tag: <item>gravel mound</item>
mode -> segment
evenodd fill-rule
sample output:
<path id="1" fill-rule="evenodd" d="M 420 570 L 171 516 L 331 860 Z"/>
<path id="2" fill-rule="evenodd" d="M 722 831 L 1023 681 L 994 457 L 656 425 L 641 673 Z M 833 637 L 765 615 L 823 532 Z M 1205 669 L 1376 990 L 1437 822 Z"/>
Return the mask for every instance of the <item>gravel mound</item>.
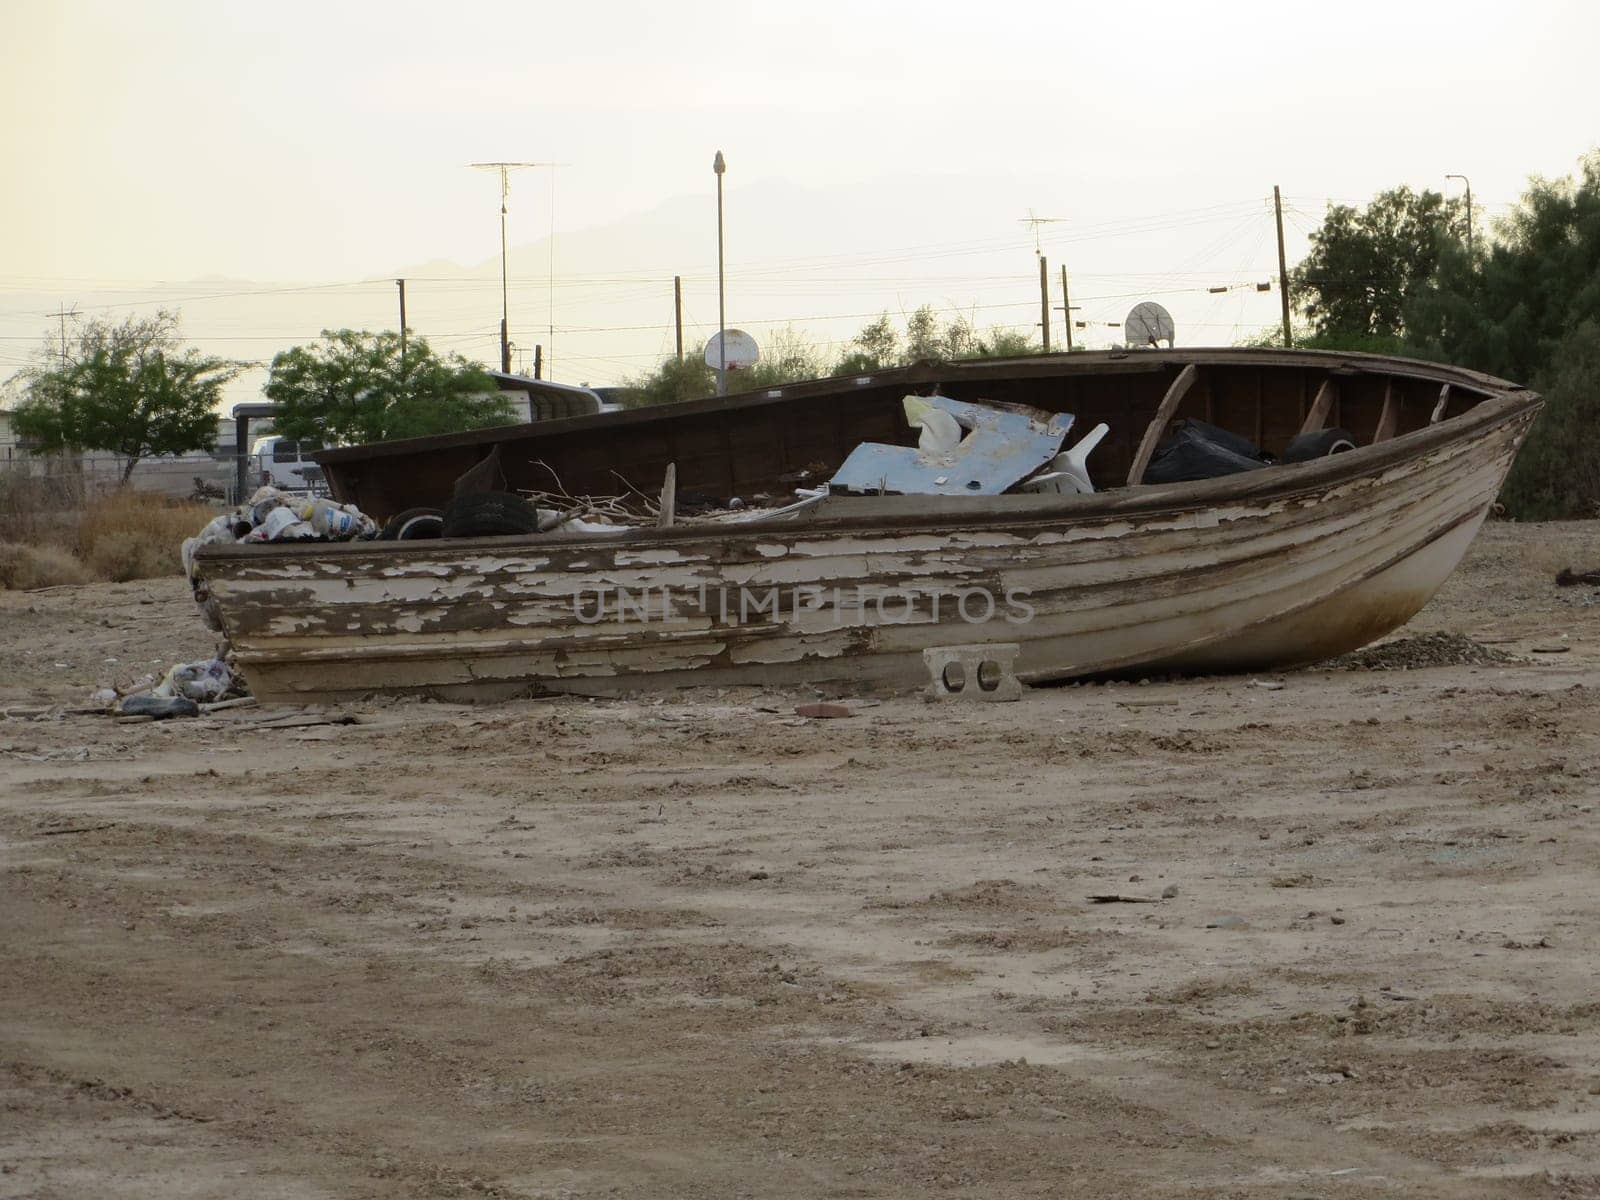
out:
<path id="1" fill-rule="evenodd" d="M 1462 634 L 1435 633 L 1398 639 L 1365 648 L 1328 660 L 1322 667 L 1340 670 L 1404 670 L 1428 667 L 1493 665 L 1518 661 L 1515 657 L 1496 648 L 1482 644 Z"/>

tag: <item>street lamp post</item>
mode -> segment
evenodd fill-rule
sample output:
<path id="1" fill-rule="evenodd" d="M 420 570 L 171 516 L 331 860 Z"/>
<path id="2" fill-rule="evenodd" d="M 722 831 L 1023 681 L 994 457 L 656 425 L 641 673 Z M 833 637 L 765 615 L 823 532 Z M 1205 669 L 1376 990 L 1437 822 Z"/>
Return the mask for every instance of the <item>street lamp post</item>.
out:
<path id="1" fill-rule="evenodd" d="M 716 176 L 717 192 L 718 289 L 719 297 L 719 362 L 717 378 L 717 395 L 726 394 L 726 373 L 727 369 L 726 354 L 725 289 L 723 222 L 723 178 L 726 168 L 724 156 L 720 150 L 715 155 L 713 169 Z"/>
<path id="2" fill-rule="evenodd" d="M 1458 174 L 1446 174 L 1445 179 L 1459 179 L 1464 183 L 1465 187 L 1467 242 L 1467 247 L 1470 259 L 1473 248 L 1473 224 L 1470 182 L 1466 176 Z"/>

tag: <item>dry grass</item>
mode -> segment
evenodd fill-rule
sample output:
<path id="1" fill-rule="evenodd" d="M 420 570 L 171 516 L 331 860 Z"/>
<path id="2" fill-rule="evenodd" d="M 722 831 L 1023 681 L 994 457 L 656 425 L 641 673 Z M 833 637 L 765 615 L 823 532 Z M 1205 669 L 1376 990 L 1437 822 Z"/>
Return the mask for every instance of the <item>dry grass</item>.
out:
<path id="1" fill-rule="evenodd" d="M 180 547 L 184 539 L 194 536 L 218 511 L 204 504 L 171 500 L 161 496 L 122 488 L 94 500 L 83 512 L 77 531 L 77 553 L 97 578 L 119 582 L 181 573 Z"/>
<path id="2" fill-rule="evenodd" d="M 21 590 L 90 582 L 91 577 L 89 569 L 66 551 L 50 546 L 35 546 L 12 542 L 0 542 L 0 588 Z"/>
<path id="3" fill-rule="evenodd" d="M 181 573 L 180 547 L 183 540 L 197 533 L 219 510 L 207 505 L 124 488 L 87 500 L 72 488 L 72 479 L 34 478 L 19 473 L 0 476 L 0 587 L 20 589 L 103 580 L 124 581 Z"/>

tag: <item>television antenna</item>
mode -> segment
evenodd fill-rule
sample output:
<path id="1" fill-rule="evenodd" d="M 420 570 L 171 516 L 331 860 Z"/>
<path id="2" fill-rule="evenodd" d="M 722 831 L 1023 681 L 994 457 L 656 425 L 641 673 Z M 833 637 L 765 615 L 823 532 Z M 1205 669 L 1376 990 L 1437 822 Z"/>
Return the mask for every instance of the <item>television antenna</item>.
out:
<path id="1" fill-rule="evenodd" d="M 511 365 L 510 352 L 506 223 L 509 193 L 509 173 L 514 170 L 544 167 L 552 168 L 571 164 L 552 162 L 527 162 L 494 161 L 471 163 L 472 168 L 498 171 L 500 182 L 500 225 L 502 260 L 501 371 L 510 373 Z M 551 339 L 553 343 L 553 328 L 554 174 L 552 169 L 550 273 Z"/>
<path id="2" fill-rule="evenodd" d="M 1065 222 L 1067 218 L 1038 217 L 1030 207 L 1028 217 L 1019 219 L 1019 223 L 1023 223 L 1032 227 L 1035 239 L 1036 257 L 1042 257 L 1042 248 L 1040 238 L 1040 226 L 1047 224 Z"/>

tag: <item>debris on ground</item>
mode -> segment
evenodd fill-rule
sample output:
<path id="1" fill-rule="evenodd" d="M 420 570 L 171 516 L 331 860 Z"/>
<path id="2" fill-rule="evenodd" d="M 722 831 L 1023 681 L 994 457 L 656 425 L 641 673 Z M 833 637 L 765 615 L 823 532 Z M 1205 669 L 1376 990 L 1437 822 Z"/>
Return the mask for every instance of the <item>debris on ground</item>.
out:
<path id="1" fill-rule="evenodd" d="M 162 681 L 151 690 L 151 695 L 160 698 L 179 696 L 198 702 L 211 703 L 245 695 L 243 680 L 235 674 L 225 659 L 217 658 L 176 665 L 168 671 Z"/>
<path id="2" fill-rule="evenodd" d="M 1575 572 L 1569 567 L 1563 567 L 1557 574 L 1554 581 L 1556 585 L 1562 587 L 1582 585 L 1600 586 L 1600 570 Z"/>
<path id="3" fill-rule="evenodd" d="M 123 717 L 145 717 L 156 720 L 178 717 L 197 717 L 200 713 L 199 705 L 195 701 L 182 696 L 169 696 L 137 695 L 125 698 L 118 707 L 118 714 Z"/>
<path id="4" fill-rule="evenodd" d="M 848 705 L 837 703 L 818 702 L 820 703 L 805 703 L 797 705 L 794 710 L 797 716 L 814 719 L 830 719 L 847 718 L 855 715 L 856 710 Z"/>
<path id="5" fill-rule="evenodd" d="M 1443 632 L 1397 639 L 1367 647 L 1320 663 L 1321 669 L 1344 670 L 1405 670 L 1429 667 L 1495 665 L 1515 662 L 1517 657 L 1461 634 Z"/>

